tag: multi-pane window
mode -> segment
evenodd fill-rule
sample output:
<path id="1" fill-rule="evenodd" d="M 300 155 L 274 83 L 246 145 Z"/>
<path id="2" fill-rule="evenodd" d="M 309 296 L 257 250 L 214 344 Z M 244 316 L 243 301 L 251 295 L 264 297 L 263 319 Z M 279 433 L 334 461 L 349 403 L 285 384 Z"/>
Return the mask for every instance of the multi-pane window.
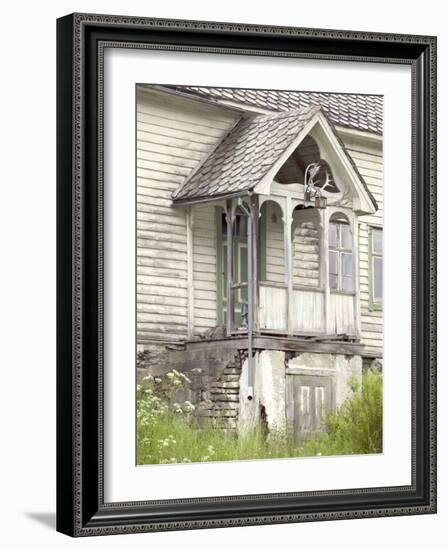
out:
<path id="1" fill-rule="evenodd" d="M 355 288 L 354 283 L 354 268 L 353 239 L 350 225 L 344 220 L 339 220 L 330 221 L 329 230 L 329 283 L 330 289 L 350 293 L 354 292 Z"/>
<path id="2" fill-rule="evenodd" d="M 371 227 L 369 236 L 370 240 L 370 287 L 371 301 L 373 306 L 381 307 L 383 300 L 383 252 L 382 229 L 374 227 Z"/>

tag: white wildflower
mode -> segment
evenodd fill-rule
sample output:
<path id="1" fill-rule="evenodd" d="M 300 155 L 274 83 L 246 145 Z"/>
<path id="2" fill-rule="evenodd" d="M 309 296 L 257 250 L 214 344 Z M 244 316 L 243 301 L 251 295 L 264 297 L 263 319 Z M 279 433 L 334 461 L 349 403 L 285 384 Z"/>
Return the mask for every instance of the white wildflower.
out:
<path id="1" fill-rule="evenodd" d="M 184 408 L 185 412 L 189 413 L 195 410 L 195 406 L 189 401 L 185 401 L 184 404 Z"/>

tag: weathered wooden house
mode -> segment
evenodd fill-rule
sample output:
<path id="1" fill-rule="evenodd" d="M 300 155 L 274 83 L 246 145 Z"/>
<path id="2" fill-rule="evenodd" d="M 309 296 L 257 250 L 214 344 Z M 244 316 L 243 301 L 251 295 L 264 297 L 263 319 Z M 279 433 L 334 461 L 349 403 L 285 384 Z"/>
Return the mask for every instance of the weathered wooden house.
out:
<path id="1" fill-rule="evenodd" d="M 360 379 L 362 367 L 382 358 L 382 97 L 372 96 L 276 91 L 140 85 L 137 92 L 137 343 L 140 371 L 155 374 L 174 368 L 187 374 L 192 381 L 189 397 L 196 405 L 197 414 L 224 428 L 244 430 L 263 422 L 270 430 L 289 426 L 302 435 L 319 430 L 325 409 L 333 410 L 348 396 L 350 377 Z"/>

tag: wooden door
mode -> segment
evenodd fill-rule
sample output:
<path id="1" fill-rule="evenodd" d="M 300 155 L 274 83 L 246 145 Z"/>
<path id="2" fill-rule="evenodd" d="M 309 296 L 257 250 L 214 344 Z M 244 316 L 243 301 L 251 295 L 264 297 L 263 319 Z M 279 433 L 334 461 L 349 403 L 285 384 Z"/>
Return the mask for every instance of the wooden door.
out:
<path id="1" fill-rule="evenodd" d="M 305 440 L 325 429 L 325 415 L 329 412 L 334 412 L 334 384 L 333 377 L 328 375 L 288 374 L 286 382 L 286 410 L 288 425 L 290 429 L 298 440 Z"/>
<path id="2" fill-rule="evenodd" d="M 248 283 L 248 273 L 247 240 L 239 237 L 234 237 L 233 241 L 233 284 Z M 247 303 L 248 294 L 247 290 L 247 286 L 236 289 L 234 296 L 234 320 L 236 329 L 242 325 L 243 319 L 242 320 L 243 303 Z M 220 297 L 223 314 L 224 323 L 226 322 L 227 306 L 227 280 L 225 268 L 224 267 L 222 274 L 221 296 Z M 225 259 L 227 255 L 227 243 L 223 241 L 222 250 L 222 257 Z M 224 261 L 220 262 L 225 265 Z"/>

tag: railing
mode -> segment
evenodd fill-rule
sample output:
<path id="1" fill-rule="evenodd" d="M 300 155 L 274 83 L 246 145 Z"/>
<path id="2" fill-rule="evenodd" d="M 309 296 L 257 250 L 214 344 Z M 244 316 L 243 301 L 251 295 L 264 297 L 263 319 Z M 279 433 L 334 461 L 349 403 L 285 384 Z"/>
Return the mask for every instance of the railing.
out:
<path id="1" fill-rule="evenodd" d="M 310 287 L 310 288 L 301 287 L 293 289 L 293 298 L 292 333 L 325 333 L 326 329 L 325 310 L 325 294 L 322 290 Z"/>
<path id="2" fill-rule="evenodd" d="M 276 331 L 287 332 L 287 290 L 285 286 L 275 285 L 271 283 L 260 282 L 259 287 L 259 326 L 260 330 Z"/>
<path id="3" fill-rule="evenodd" d="M 331 292 L 329 302 L 329 330 L 330 334 L 341 334 L 354 335 L 357 333 L 355 319 L 355 295 L 350 294 Z"/>
<path id="4" fill-rule="evenodd" d="M 292 302 L 289 306 L 292 308 L 291 323 L 292 327 L 288 327 L 288 292 L 286 286 L 265 282 L 260 282 L 259 289 L 259 312 L 258 323 L 260 331 L 269 331 L 293 334 L 325 334 L 332 335 L 343 334 L 352 335 L 356 334 L 355 311 L 355 295 L 331 292 L 328 297 L 328 307 L 326 299 L 326 293 L 321 289 L 309 287 L 294 288 L 292 294 Z"/>

